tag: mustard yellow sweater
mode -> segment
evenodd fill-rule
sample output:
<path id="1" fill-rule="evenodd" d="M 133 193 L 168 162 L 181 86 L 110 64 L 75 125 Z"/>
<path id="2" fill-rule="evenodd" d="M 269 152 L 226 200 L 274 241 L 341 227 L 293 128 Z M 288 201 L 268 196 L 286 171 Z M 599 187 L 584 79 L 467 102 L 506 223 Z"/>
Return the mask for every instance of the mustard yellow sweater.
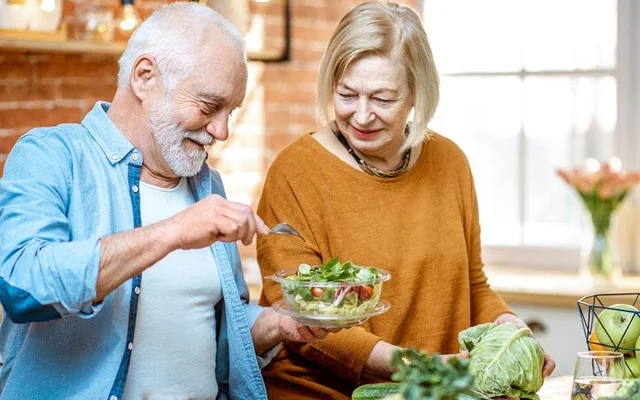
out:
<path id="1" fill-rule="evenodd" d="M 362 325 L 333 334 L 323 341 L 311 345 L 289 344 L 263 372 L 270 399 L 347 399 L 355 387 L 363 381 L 362 369 L 373 347 L 381 339 L 396 345 L 424 349 L 431 352 L 454 353 L 459 351 L 457 333 L 475 324 L 492 321 L 500 314 L 510 311 L 501 298 L 490 289 L 483 271 L 476 196 L 472 177 L 466 157 L 453 142 L 437 134 L 424 145 L 419 159 L 411 170 L 397 178 L 377 178 L 350 167 L 327 150 L 307 133 L 281 152 L 268 172 L 258 212 L 269 226 L 285 221 L 305 236 L 306 242 L 292 236 L 270 235 L 258 239 L 258 260 L 264 278 L 280 269 L 296 267 L 301 263 L 320 264 L 338 255 L 341 262 L 350 260 L 359 265 L 375 266 L 391 271 L 391 280 L 383 284 L 382 298 L 392 304 L 385 314 L 372 318 Z M 281 298 L 280 284 L 266 280 L 260 302 L 268 306 Z"/>

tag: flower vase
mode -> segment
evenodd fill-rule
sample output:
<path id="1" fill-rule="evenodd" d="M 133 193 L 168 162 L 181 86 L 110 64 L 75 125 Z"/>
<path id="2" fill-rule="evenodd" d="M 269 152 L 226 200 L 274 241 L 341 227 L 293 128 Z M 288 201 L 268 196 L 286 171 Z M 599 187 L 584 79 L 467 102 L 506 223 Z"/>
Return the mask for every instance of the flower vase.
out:
<path id="1" fill-rule="evenodd" d="M 614 212 L 610 214 L 605 221 L 601 220 L 598 226 L 594 226 L 594 222 L 591 214 L 587 213 L 585 235 L 581 253 L 580 271 L 583 278 L 591 285 L 604 287 L 614 285 L 620 281 L 622 275 L 621 270 L 620 256 L 618 251 L 616 230 L 617 224 L 617 219 Z"/>

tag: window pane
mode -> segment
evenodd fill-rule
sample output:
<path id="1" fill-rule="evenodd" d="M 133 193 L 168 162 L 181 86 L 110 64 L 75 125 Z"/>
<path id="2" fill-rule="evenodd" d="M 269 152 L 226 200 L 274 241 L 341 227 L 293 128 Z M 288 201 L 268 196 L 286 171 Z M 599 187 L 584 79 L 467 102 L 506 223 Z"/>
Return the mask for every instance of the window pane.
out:
<path id="1" fill-rule="evenodd" d="M 573 191 L 556 176 L 556 169 L 570 167 L 584 161 L 586 157 L 605 159 L 612 157 L 617 112 L 616 79 L 617 1 L 584 0 L 424 0 L 425 24 L 442 78 L 441 102 L 432 125 L 434 129 L 457 142 L 468 156 L 476 180 L 484 245 L 578 246 L 581 240 L 582 206 Z"/>
<path id="2" fill-rule="evenodd" d="M 580 227 L 582 215 L 582 206 L 574 191 L 560 180 L 555 174 L 556 168 L 566 168 L 581 162 L 587 157 L 607 159 L 612 156 L 613 135 L 616 98 L 614 78 L 563 78 L 533 77 L 525 79 L 524 87 L 525 99 L 524 126 L 526 155 L 525 222 L 523 232 L 523 245 L 536 245 L 578 246 L 582 237 Z"/>
<path id="3" fill-rule="evenodd" d="M 482 239 L 484 244 L 519 244 L 519 235 L 517 170 L 518 153 L 518 136 L 522 119 L 520 102 L 521 94 L 521 81 L 514 77 L 484 78 L 458 77 L 443 77 L 441 84 L 442 95 L 436 116 L 431 126 L 434 130 L 455 141 L 462 149 L 469 159 L 477 188 L 482 230 Z"/>
<path id="4" fill-rule="evenodd" d="M 520 14 L 520 2 L 511 0 L 424 0 L 424 23 L 439 72 L 444 74 L 448 73 L 463 72 L 519 71 L 522 67 L 522 42 L 519 18 L 512 17 Z"/>
<path id="5" fill-rule="evenodd" d="M 524 68 L 529 71 L 548 70 L 603 69 L 616 67 L 617 3 L 610 0 L 547 0 L 521 1 L 517 3 L 523 4 L 521 29 L 523 34 L 524 58 Z"/>
<path id="6" fill-rule="evenodd" d="M 617 0 L 482 0 L 424 0 L 424 22 L 440 74 L 466 72 L 514 72 L 523 69 L 531 71 L 591 69 L 610 69 L 616 67 Z"/>

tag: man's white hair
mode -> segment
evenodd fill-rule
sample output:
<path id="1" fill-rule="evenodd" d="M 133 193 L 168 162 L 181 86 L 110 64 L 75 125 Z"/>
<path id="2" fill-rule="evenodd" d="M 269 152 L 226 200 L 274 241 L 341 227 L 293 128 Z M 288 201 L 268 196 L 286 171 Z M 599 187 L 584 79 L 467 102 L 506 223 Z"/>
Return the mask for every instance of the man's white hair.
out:
<path id="1" fill-rule="evenodd" d="M 156 60 L 165 91 L 170 92 L 192 71 L 198 61 L 198 53 L 203 51 L 203 46 L 216 41 L 229 41 L 244 55 L 244 43 L 242 35 L 231 23 L 211 8 L 192 2 L 180 2 L 164 6 L 156 11 L 138 27 L 130 39 L 124 52 L 119 60 L 118 89 L 129 89 L 131 72 L 134 63 L 139 56 L 146 53 L 152 55 Z"/>

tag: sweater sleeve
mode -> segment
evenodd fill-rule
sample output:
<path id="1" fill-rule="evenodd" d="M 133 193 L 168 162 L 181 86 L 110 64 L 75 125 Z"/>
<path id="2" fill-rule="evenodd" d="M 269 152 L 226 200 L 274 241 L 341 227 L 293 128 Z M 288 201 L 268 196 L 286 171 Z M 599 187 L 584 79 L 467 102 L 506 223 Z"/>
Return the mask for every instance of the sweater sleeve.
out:
<path id="1" fill-rule="evenodd" d="M 491 289 L 488 283 L 483 269 L 484 265 L 481 256 L 481 247 L 479 217 L 477 199 L 474 185 L 470 170 L 468 170 L 469 182 L 469 199 L 467 217 L 465 223 L 469 256 L 469 270 L 471 297 L 471 319 L 472 325 L 475 325 L 487 322 L 492 322 L 500 315 L 504 313 L 513 313 L 500 296 Z"/>
<path id="2" fill-rule="evenodd" d="M 285 168 L 276 160 L 268 173 L 257 212 L 269 227 L 279 222 L 287 222 L 302 234 L 306 241 L 286 235 L 269 235 L 258 238 L 257 249 L 259 266 L 263 277 L 267 277 L 284 268 L 295 268 L 301 263 L 316 265 L 332 258 L 333 254 L 322 254 L 317 241 L 323 236 L 322 217 L 315 214 L 318 207 L 314 207 L 314 182 L 302 179 L 298 180 L 289 176 L 292 172 L 296 175 L 296 168 Z M 355 327 L 330 334 L 325 340 L 312 344 L 286 342 L 286 347 L 312 362 L 352 382 L 359 382 L 363 368 L 373 348 L 380 338 L 360 327 Z M 271 305 L 282 298 L 280 283 L 265 279 L 260 304 Z"/>

